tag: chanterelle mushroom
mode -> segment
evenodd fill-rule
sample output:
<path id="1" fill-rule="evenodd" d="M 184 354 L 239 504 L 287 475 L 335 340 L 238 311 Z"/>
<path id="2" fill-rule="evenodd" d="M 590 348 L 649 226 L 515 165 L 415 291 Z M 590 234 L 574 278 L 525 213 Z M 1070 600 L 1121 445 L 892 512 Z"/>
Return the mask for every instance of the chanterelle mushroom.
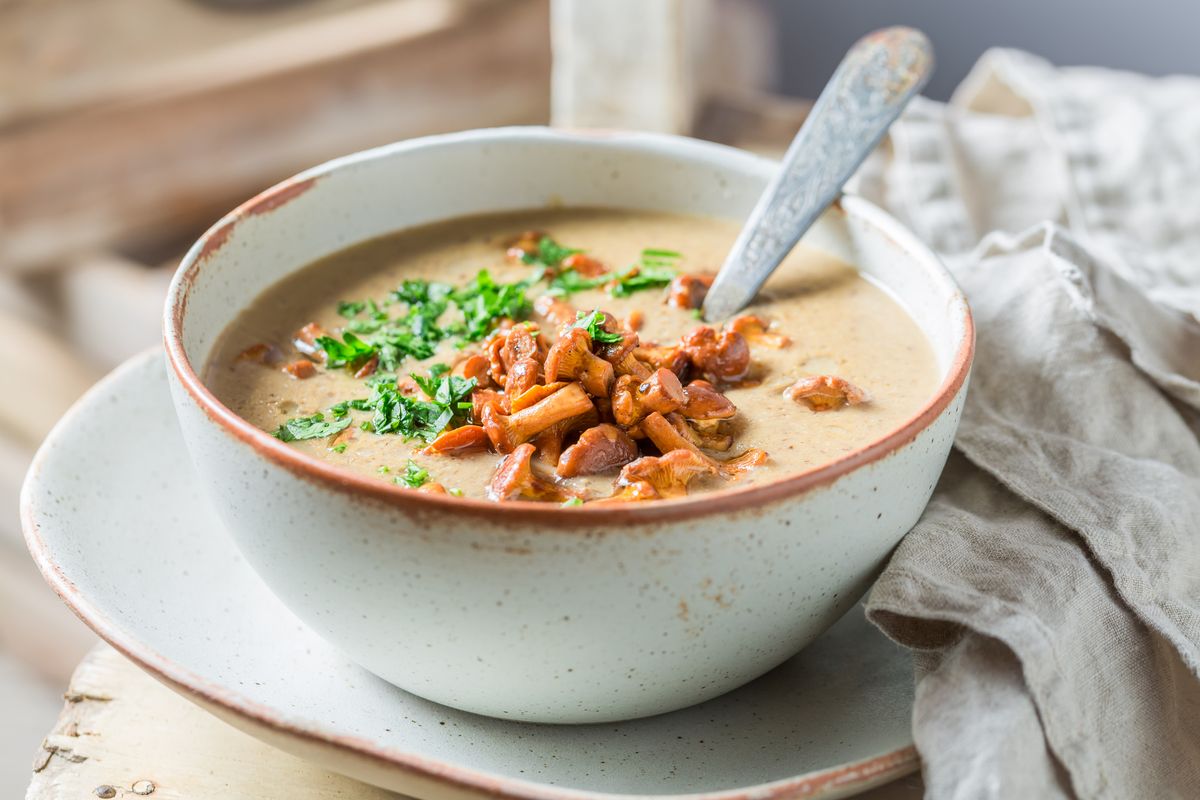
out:
<path id="1" fill-rule="evenodd" d="M 651 500 L 656 500 L 661 498 L 656 489 L 649 483 L 645 481 L 636 481 L 621 487 L 611 496 L 592 501 L 590 505 L 602 505 Z"/>
<path id="2" fill-rule="evenodd" d="M 650 346 L 644 344 L 635 349 L 634 354 L 637 360 L 649 365 L 653 369 L 664 367 L 671 370 L 682 382 L 686 378 L 690 365 L 690 360 L 686 352 L 678 347 Z"/>
<path id="3" fill-rule="evenodd" d="M 533 445 L 525 443 L 518 446 L 499 463 L 487 490 L 487 497 L 494 501 L 505 501 L 521 499 L 552 501 L 563 501 L 579 495 L 566 487 L 557 484 L 536 474 L 533 469 L 531 462 L 535 449 Z"/>
<path id="4" fill-rule="evenodd" d="M 516 360 L 508 370 L 505 382 L 505 393 L 511 398 L 524 392 L 537 385 L 541 369 L 541 365 L 535 358 L 523 357 Z"/>
<path id="5" fill-rule="evenodd" d="M 473 377 L 476 381 L 477 388 L 486 388 L 490 386 L 491 382 L 489 369 L 490 365 L 488 358 L 479 354 L 471 354 L 456 363 L 451 371 L 453 375 L 469 379 Z"/>
<path id="6" fill-rule="evenodd" d="M 527 441 L 556 423 L 585 413 L 593 408 L 593 404 L 579 384 L 569 383 L 535 404 L 505 416 L 494 402 L 483 404 L 481 419 L 484 428 L 497 451 L 501 453 L 510 453 L 519 445 Z"/>
<path id="7" fill-rule="evenodd" d="M 775 332 L 771 332 L 768 325 L 757 315 L 749 314 L 744 314 L 736 317 L 727 322 L 725 326 L 727 330 L 739 333 L 749 342 L 761 344 L 776 349 L 790 345 L 791 339 L 785 335 Z"/>
<path id="8" fill-rule="evenodd" d="M 708 378 L 716 383 L 735 383 L 745 378 L 750 365 L 750 355 L 749 348 L 744 337 L 735 331 L 724 331 L 719 334 L 710 326 L 698 326 L 683 337 L 679 347 L 686 353 L 692 364 Z"/>
<path id="9" fill-rule="evenodd" d="M 635 424 L 648 414 L 655 412 L 666 414 L 676 410 L 683 406 L 687 397 L 677 377 L 668 369 L 660 368 L 641 382 L 629 375 L 624 375 L 617 380 L 612 396 L 612 411 L 614 419 L 620 424 L 627 427 Z"/>
<path id="10" fill-rule="evenodd" d="M 696 442 L 669 419 L 661 414 L 655 413 L 647 416 L 641 423 L 641 429 L 660 451 L 665 453 L 679 449 L 688 450 L 717 470 L 723 477 L 733 478 L 745 470 L 760 466 L 769 458 L 765 452 L 756 448 L 751 448 L 736 457 L 723 461 L 719 461 L 702 452 Z M 678 421 L 686 428 L 686 423 L 679 416 Z M 672 419 L 678 416 L 672 413 Z"/>
<path id="11" fill-rule="evenodd" d="M 631 485 L 640 482 L 649 483 L 663 498 L 687 495 L 687 484 L 697 476 L 716 473 L 716 469 L 708 460 L 688 449 L 678 449 L 658 457 L 649 456 L 638 459 L 623 468 L 618 479 L 618 485 Z"/>
<path id="12" fill-rule="evenodd" d="M 711 420 L 728 419 L 736 414 L 736 406 L 723 394 L 718 391 L 710 382 L 703 380 L 694 380 L 687 385 L 685 389 L 686 400 L 679 412 L 689 420 Z"/>
<path id="13" fill-rule="evenodd" d="M 619 428 L 610 424 L 601 424 L 584 431 L 577 442 L 563 451 L 558 461 L 556 472 L 560 477 L 567 478 L 583 475 L 599 474 L 622 467 L 638 458 L 638 448 L 632 439 Z"/>
<path id="14" fill-rule="evenodd" d="M 613 365 L 591 353 L 591 338 L 587 331 L 580 328 L 570 328 L 563 331 L 559 339 L 550 349 L 545 361 L 545 376 L 547 381 L 566 380 L 578 380 L 589 393 L 596 397 L 607 397 L 612 387 L 614 379 Z"/>
<path id="15" fill-rule="evenodd" d="M 531 441 L 537 449 L 540 459 L 554 468 L 559 462 L 563 449 L 564 439 L 573 431 L 593 426 L 600 421 L 597 411 L 593 409 L 580 415 L 558 422 L 536 435 Z"/>
<path id="16" fill-rule="evenodd" d="M 600 276 L 608 271 L 606 265 L 598 259 L 582 253 L 573 253 L 565 258 L 560 265 L 565 269 L 571 269 L 585 277 L 591 278 Z"/>
<path id="17" fill-rule="evenodd" d="M 436 454 L 457 456 L 487 450 L 489 439 L 483 428 L 477 425 L 464 425 L 441 434 L 420 452 L 427 454 Z"/>
<path id="18" fill-rule="evenodd" d="M 826 411 L 841 408 L 848 405 L 858 405 L 869 401 L 870 397 L 866 391 L 839 377 L 826 375 L 802 377 L 784 391 L 784 395 L 795 402 L 804 404 L 815 412 Z"/>
<path id="19" fill-rule="evenodd" d="M 545 237 L 545 233 L 534 230 L 528 230 L 523 232 L 509 242 L 505 255 L 511 260 L 523 263 L 525 256 L 537 256 L 541 240 Z"/>
<path id="20" fill-rule="evenodd" d="M 715 279 L 715 275 L 689 274 L 680 274 L 673 279 L 669 287 L 667 303 L 674 307 L 682 309 L 697 309 L 701 307 L 708 291 Z"/>
<path id="21" fill-rule="evenodd" d="M 557 297 L 550 295 L 541 295 L 534 301 L 534 311 L 549 323 L 554 330 L 567 326 L 573 325 L 577 319 L 577 313 L 574 307 Z"/>
<path id="22" fill-rule="evenodd" d="M 324 350 L 317 344 L 316 340 L 321 337 L 327 336 L 325 329 L 317 323 L 313 322 L 306 325 L 293 334 L 292 342 L 296 349 L 305 355 L 320 361 L 324 361 L 326 356 Z"/>
<path id="23" fill-rule="evenodd" d="M 534 332 L 526 325 L 522 324 L 513 326 L 505 335 L 504 342 L 499 351 L 499 356 L 507 372 L 519 361 L 525 359 L 538 360 L 539 352 L 539 346 Z"/>

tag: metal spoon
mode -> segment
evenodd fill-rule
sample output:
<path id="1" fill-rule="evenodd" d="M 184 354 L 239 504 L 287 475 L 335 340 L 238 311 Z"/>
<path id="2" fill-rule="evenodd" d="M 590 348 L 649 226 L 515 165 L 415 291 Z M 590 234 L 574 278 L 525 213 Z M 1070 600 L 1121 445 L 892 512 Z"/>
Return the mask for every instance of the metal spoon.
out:
<path id="1" fill-rule="evenodd" d="M 844 57 L 785 154 L 780 170 L 760 198 L 706 296 L 703 307 L 704 318 L 711 322 L 723 320 L 748 304 L 759 289 L 825 208 L 839 195 L 841 188 L 876 145 L 910 99 L 924 86 L 933 69 L 933 52 L 928 38 L 919 31 L 903 26 L 876 31 L 860 39 Z"/>

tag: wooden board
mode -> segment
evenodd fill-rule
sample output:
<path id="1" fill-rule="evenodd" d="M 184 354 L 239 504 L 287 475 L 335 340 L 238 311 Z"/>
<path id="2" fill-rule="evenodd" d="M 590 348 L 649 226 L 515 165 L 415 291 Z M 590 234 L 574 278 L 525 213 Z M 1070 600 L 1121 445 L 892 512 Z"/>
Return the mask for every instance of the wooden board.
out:
<path id="1" fill-rule="evenodd" d="M 71 114 L 45 108 L 35 116 L 0 128 L 0 222 L 0 269 L 23 270 L 59 264 L 66 256 L 93 248 L 142 250 L 196 235 L 198 220 L 211 221 L 238 202 L 294 172 L 337 155 L 409 137 L 463 128 L 546 122 L 549 112 L 548 0 L 388 0 L 149 69 L 126 81 L 121 92 L 96 103 L 71 102 Z"/>
<path id="2" fill-rule="evenodd" d="M 402 797 L 326 771 L 273 748 L 229 726 L 160 685 L 106 645 L 98 645 L 80 664 L 66 693 L 63 712 L 36 754 L 27 800 L 76 800 L 106 796 L 128 800 L 148 796 L 154 800 L 274 800 L 281 797 L 290 800 L 392 800 Z M 909 777 L 861 795 L 861 800 L 917 800 L 922 795 L 919 778 Z"/>
<path id="3" fill-rule="evenodd" d="M 399 797 L 315 767 L 231 728 L 148 677 L 106 645 L 97 646 L 79 666 L 66 693 L 63 712 L 35 756 L 27 800 L 76 800 L 100 797 L 133 798 L 149 796 L 155 800 L 257 800 L 261 798 L 287 798 L 291 800 L 381 800 Z"/>

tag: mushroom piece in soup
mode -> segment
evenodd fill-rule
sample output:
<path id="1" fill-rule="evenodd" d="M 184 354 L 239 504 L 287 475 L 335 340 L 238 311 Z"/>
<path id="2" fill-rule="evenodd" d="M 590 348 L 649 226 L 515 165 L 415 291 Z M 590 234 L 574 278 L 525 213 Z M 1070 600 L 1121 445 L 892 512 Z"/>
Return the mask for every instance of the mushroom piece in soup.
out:
<path id="1" fill-rule="evenodd" d="M 204 372 L 207 385 L 234 412 L 309 456 L 413 490 L 506 502 L 525 499 L 574 506 L 663 500 L 775 480 L 821 466 L 878 440 L 918 413 L 936 389 L 937 370 L 932 350 L 919 328 L 897 301 L 846 263 L 803 245 L 796 248 L 746 311 L 720 325 L 704 324 L 698 312 L 713 275 L 739 231 L 727 221 L 660 213 L 602 209 L 557 209 L 464 218 L 399 232 L 325 257 L 262 293 L 222 335 Z"/>

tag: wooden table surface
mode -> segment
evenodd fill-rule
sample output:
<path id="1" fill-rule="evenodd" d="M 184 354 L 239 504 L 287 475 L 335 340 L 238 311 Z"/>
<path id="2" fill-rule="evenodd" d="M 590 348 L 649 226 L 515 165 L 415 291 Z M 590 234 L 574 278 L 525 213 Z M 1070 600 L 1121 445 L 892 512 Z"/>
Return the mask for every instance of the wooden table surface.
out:
<path id="1" fill-rule="evenodd" d="M 92 650 L 77 669 L 65 694 L 65 705 L 58 720 L 37 751 L 26 800 L 82 800 L 86 798 L 123 798 L 127 800 L 148 796 L 155 800 L 275 800 L 282 797 L 291 800 L 394 800 L 400 796 L 327 771 L 267 745 L 230 726 L 166 688 L 103 643 Z M 917 800 L 923 792 L 919 776 L 914 775 L 860 795 L 861 800 Z"/>

